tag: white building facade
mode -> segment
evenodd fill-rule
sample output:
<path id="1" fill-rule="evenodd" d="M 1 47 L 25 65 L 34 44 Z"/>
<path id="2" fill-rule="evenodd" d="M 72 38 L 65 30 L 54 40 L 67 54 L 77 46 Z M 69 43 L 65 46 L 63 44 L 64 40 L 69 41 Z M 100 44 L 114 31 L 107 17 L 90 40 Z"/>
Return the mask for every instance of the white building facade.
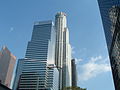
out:
<path id="1" fill-rule="evenodd" d="M 69 31 L 67 27 L 67 25 L 66 14 L 62 12 L 60 12 L 56 14 L 55 18 L 55 22 L 56 36 L 56 41 L 55 56 L 55 63 L 59 70 L 59 89 L 60 89 L 71 86 L 71 47 L 69 41 Z"/>

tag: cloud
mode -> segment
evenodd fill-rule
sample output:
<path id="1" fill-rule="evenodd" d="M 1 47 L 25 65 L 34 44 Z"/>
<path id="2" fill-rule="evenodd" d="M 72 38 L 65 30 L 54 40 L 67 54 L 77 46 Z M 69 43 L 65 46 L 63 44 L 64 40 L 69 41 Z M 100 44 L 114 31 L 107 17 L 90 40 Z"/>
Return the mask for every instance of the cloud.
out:
<path id="1" fill-rule="evenodd" d="M 79 69 L 78 76 L 80 82 L 89 80 L 89 79 L 93 78 L 102 73 L 108 72 L 111 71 L 110 65 L 107 61 L 109 60 L 107 59 L 108 57 L 104 59 L 103 58 L 102 56 L 98 56 L 96 57 L 91 57 L 89 61 L 86 63 L 82 65 L 78 65 L 77 69 L 78 68 Z"/>
<path id="2" fill-rule="evenodd" d="M 14 31 L 14 28 L 12 26 L 9 31 L 10 32 Z"/>
<path id="3" fill-rule="evenodd" d="M 75 58 L 76 65 L 77 64 L 78 64 L 84 60 L 80 58 Z"/>
<path id="4" fill-rule="evenodd" d="M 74 51 L 75 47 L 73 46 L 71 46 L 72 52 L 72 54 L 75 54 L 75 49 Z"/>

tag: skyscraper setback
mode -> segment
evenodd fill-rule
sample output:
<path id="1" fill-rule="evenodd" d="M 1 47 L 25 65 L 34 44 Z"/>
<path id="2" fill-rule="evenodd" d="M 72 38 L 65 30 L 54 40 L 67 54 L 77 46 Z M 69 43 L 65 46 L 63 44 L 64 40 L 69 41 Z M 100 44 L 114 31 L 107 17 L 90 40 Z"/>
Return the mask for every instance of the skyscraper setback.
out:
<path id="1" fill-rule="evenodd" d="M 55 19 L 55 26 L 51 20 L 50 21 L 46 21 L 36 22 L 34 25 L 31 41 L 28 42 L 27 50 L 25 56 L 25 58 L 21 59 L 18 60 L 18 64 L 16 72 L 15 81 L 14 80 L 13 90 L 19 89 L 20 90 L 27 90 L 31 89 L 36 90 L 60 90 L 66 87 L 72 86 L 71 67 L 71 47 L 69 41 L 69 31 L 67 27 L 66 13 L 60 12 L 56 14 Z"/>
<path id="2" fill-rule="evenodd" d="M 55 67 L 54 61 L 55 47 L 55 30 L 53 26 L 53 22 L 51 21 L 43 21 L 39 22 L 36 22 L 34 25 L 31 41 L 28 42 L 27 50 L 26 53 L 25 58 L 19 60 L 18 66 L 17 69 L 16 76 L 13 88 L 14 88 L 13 90 L 19 89 L 20 90 L 30 90 L 28 89 L 37 90 L 57 90 L 58 88 L 58 72 L 57 68 L 53 68 Z"/>
<path id="3" fill-rule="evenodd" d="M 103 23 L 105 35 L 108 48 L 110 60 L 112 71 L 114 81 L 115 89 L 116 90 L 120 90 L 120 18 L 119 20 L 120 16 L 120 0 L 98 0 L 99 8 L 100 6 L 100 11 Z"/>
<path id="4" fill-rule="evenodd" d="M 3 46 L 3 47 L 0 53 L 0 83 L 1 83 L 10 88 L 12 77 L 14 69 L 14 68 L 16 61 L 16 57 L 10 52 L 6 46 Z"/>
<path id="5" fill-rule="evenodd" d="M 71 86 L 72 82 L 71 84 L 71 47 L 69 41 L 69 32 L 67 26 L 66 14 L 62 12 L 60 12 L 56 14 L 55 18 L 55 22 L 56 36 L 56 41 L 55 56 L 55 63 L 58 68 L 60 68 L 59 71 L 59 89 L 61 89 L 65 87 Z"/>

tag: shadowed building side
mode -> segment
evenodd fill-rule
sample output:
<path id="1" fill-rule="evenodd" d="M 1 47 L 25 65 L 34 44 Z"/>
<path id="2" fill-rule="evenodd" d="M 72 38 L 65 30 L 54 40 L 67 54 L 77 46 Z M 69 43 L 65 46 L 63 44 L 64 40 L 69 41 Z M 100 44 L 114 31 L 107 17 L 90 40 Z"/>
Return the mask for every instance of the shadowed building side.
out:
<path id="1" fill-rule="evenodd" d="M 115 90 L 120 90 L 120 18 L 119 20 L 120 16 L 120 0 L 98 0 L 98 2 L 100 10 L 102 20 L 105 34 L 107 45 L 109 53 L 109 55 L 111 66 L 113 78 L 115 87 Z"/>
<path id="2" fill-rule="evenodd" d="M 71 67 L 72 71 L 72 87 L 77 87 L 77 72 L 76 68 L 75 59 L 72 59 L 71 61 L 71 65 L 72 69 Z"/>
<path id="3" fill-rule="evenodd" d="M 0 90 L 11 90 L 11 89 L 4 85 L 0 83 Z"/>

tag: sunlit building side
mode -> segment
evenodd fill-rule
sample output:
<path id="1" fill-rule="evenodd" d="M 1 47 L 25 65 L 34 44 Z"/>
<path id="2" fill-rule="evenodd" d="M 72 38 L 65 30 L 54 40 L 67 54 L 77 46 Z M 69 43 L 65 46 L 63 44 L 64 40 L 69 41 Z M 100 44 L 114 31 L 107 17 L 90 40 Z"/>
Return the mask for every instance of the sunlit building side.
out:
<path id="1" fill-rule="evenodd" d="M 71 74 L 71 46 L 69 42 L 69 31 L 67 25 L 66 14 L 62 12 L 58 12 L 55 17 L 55 23 L 56 35 L 56 39 L 55 54 L 55 63 L 59 70 L 59 88 L 60 90 L 65 87 L 68 87 L 72 85 Z"/>
<path id="2" fill-rule="evenodd" d="M 28 42 L 28 44 L 26 54 L 24 59 L 20 59 L 18 65 L 18 67 L 16 73 L 16 79 L 13 86 L 14 90 L 18 89 L 19 90 L 53 90 L 58 90 L 58 79 L 59 73 L 57 68 L 55 68 L 55 63 L 54 65 L 55 57 L 55 31 L 54 26 L 52 21 L 42 21 L 40 22 L 35 22 L 32 35 L 31 41 Z M 50 68 L 49 68 L 50 66 L 54 66 Z"/>
<path id="3" fill-rule="evenodd" d="M 6 86 L 10 88 L 13 74 L 14 68 L 16 61 L 16 57 L 10 52 L 6 46 L 3 46 L 1 51 L 0 52 L 0 83 L 1 83 Z"/>

